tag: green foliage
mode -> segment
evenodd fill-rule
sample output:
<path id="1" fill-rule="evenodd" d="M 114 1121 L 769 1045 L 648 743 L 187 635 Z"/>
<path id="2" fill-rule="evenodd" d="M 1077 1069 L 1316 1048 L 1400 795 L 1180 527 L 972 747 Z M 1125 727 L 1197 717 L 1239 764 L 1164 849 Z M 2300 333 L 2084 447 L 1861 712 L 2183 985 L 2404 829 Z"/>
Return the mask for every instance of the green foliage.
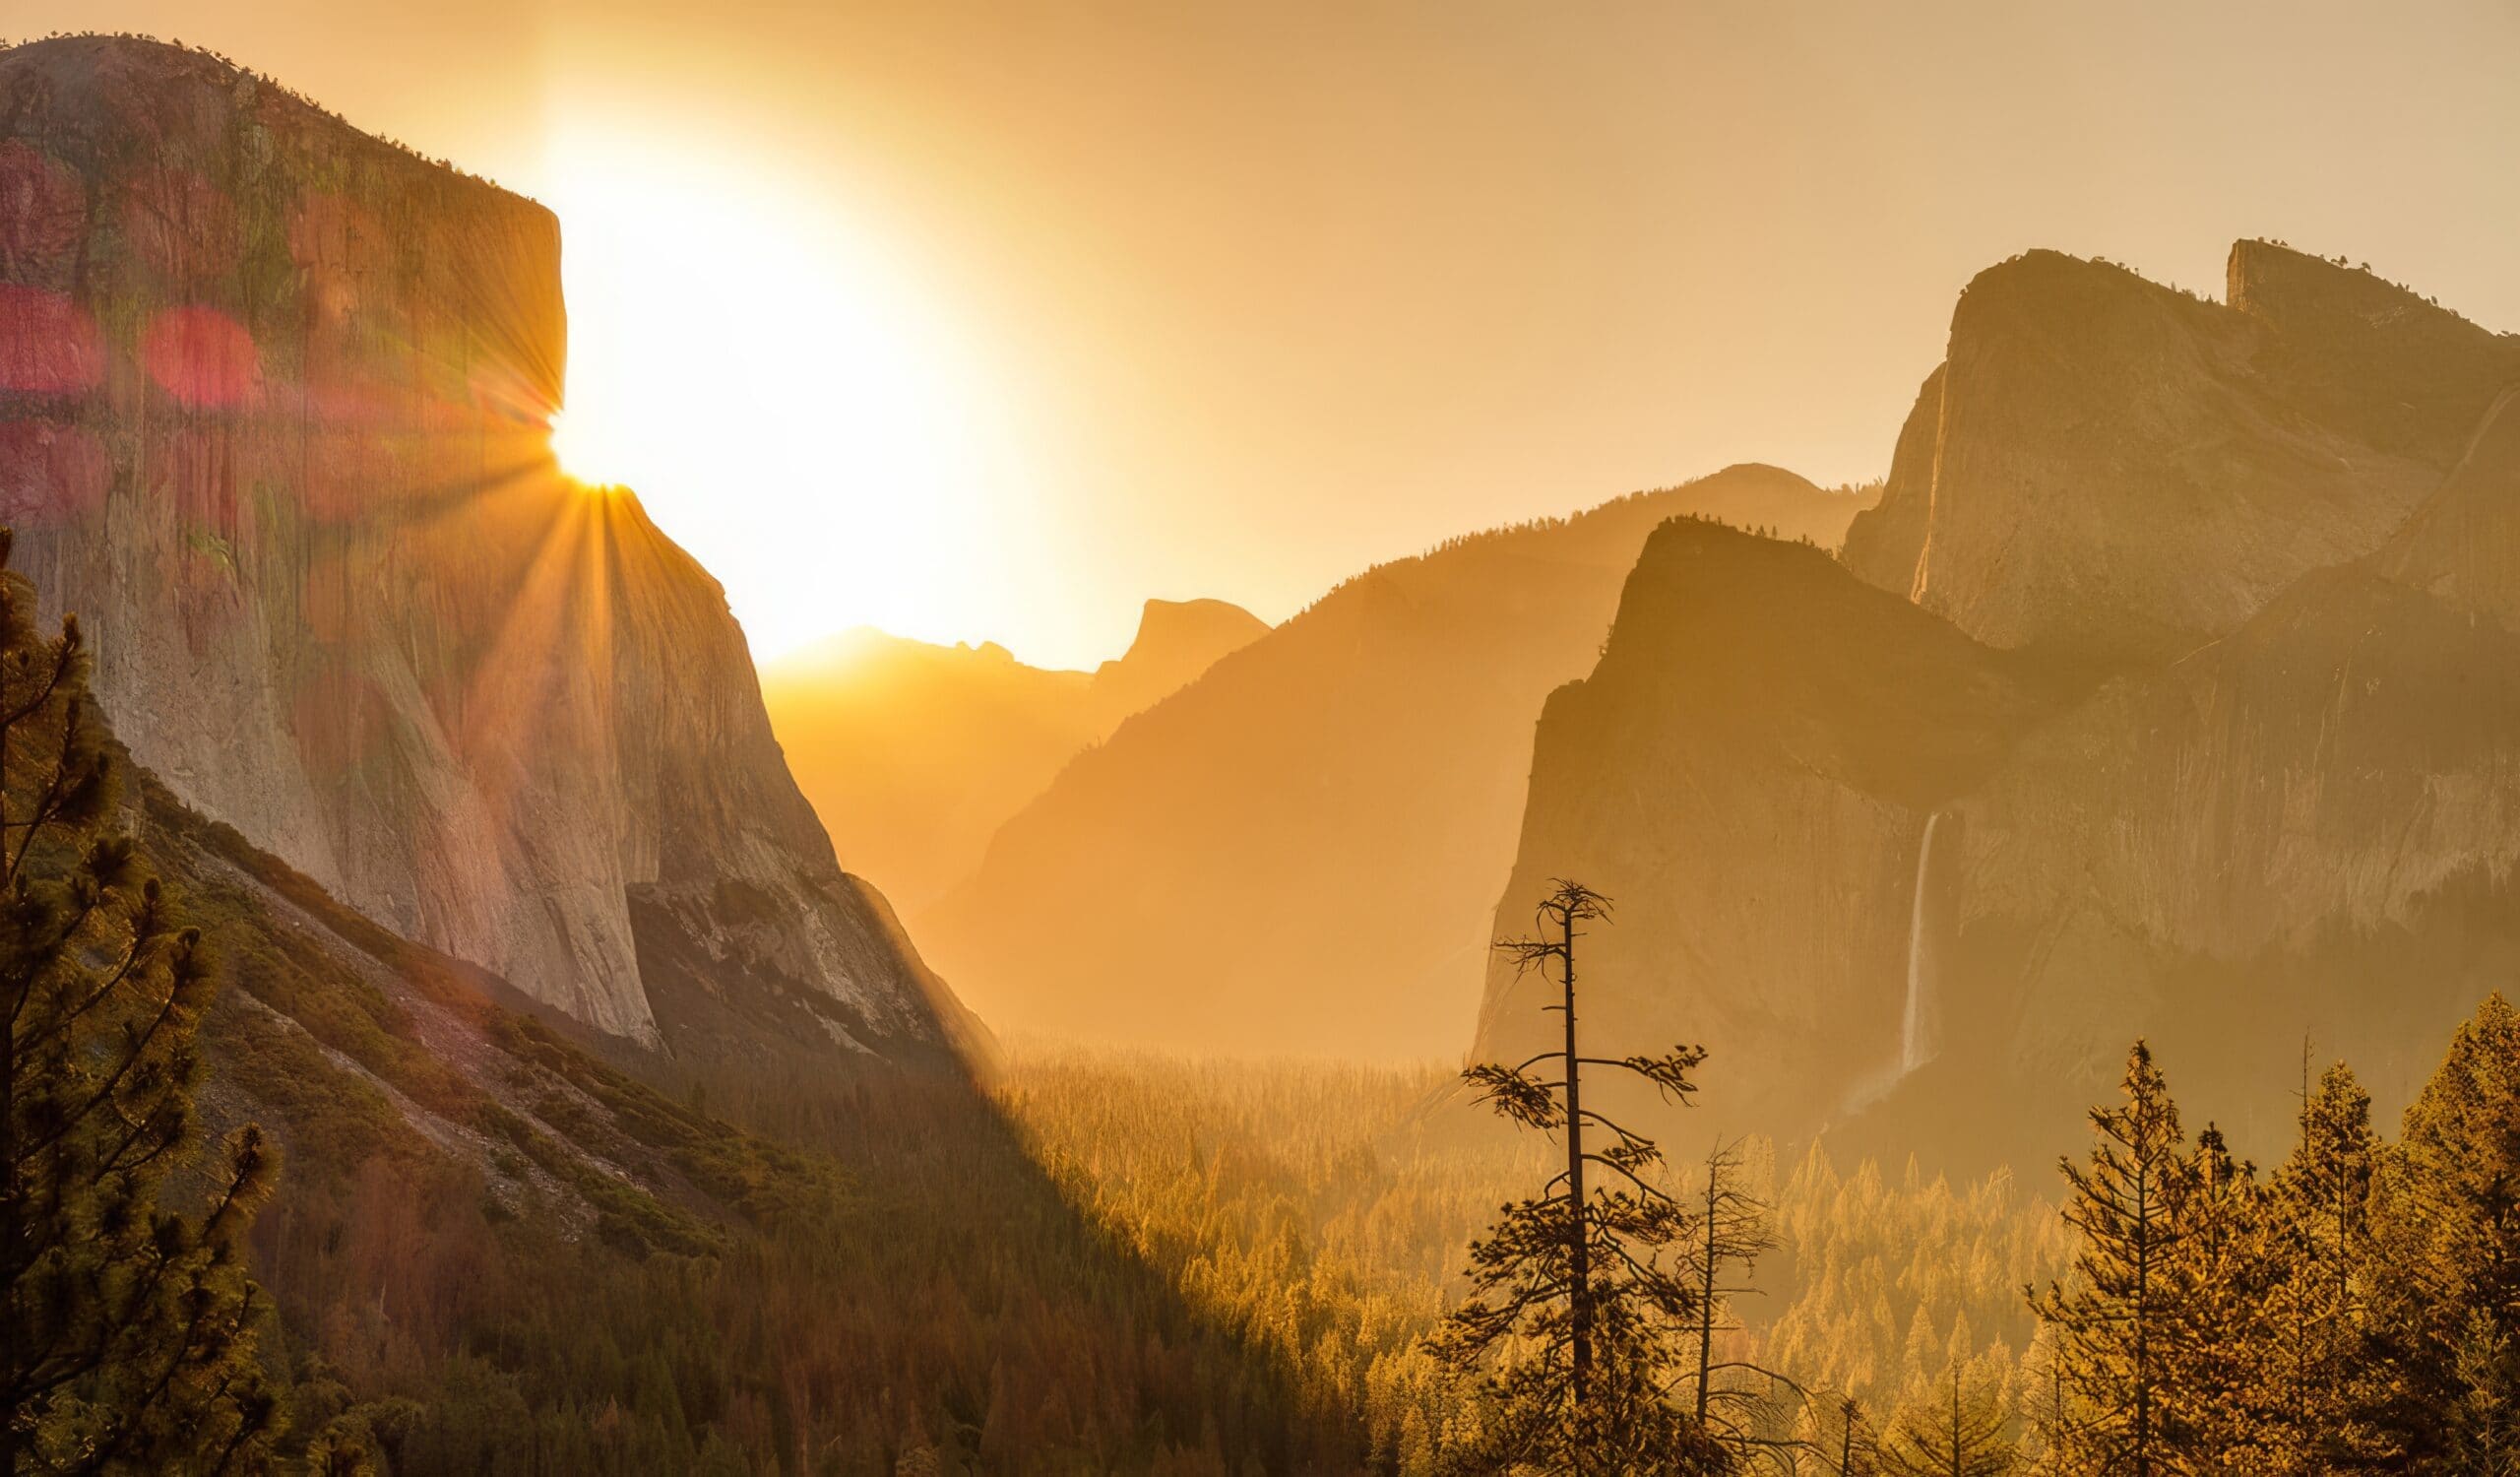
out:
<path id="1" fill-rule="evenodd" d="M 276 1173 L 276 1154 L 256 1127 L 239 1127 L 211 1161 L 197 1154 L 194 1095 L 201 1067 L 195 1037 L 216 978 L 209 952 L 114 824 L 119 758 L 86 699 L 86 665 L 74 622 L 48 640 L 35 628 L 35 594 L 20 576 L 0 573 L 0 1473 L 204 1472 L 260 1468 L 281 1423 L 280 1402 L 255 1355 L 264 1300 L 245 1272 L 241 1239 Z M 176 1210 L 167 1190 L 198 1180 L 204 1192 L 197 1212 Z"/>

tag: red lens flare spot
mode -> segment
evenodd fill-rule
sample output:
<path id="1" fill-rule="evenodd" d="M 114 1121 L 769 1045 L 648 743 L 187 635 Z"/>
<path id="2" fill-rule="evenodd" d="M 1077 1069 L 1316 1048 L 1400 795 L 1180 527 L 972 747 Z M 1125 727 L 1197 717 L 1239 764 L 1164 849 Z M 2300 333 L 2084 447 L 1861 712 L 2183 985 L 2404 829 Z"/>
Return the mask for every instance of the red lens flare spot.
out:
<path id="1" fill-rule="evenodd" d="M 260 377 L 259 354 L 248 331 L 220 310 L 195 304 L 163 311 L 151 321 L 142 339 L 142 359 L 152 380 L 182 404 L 196 408 L 224 408 L 242 405 L 254 396 Z"/>
<path id="2" fill-rule="evenodd" d="M 93 318 L 65 293 L 0 283 L 0 390 L 31 395 L 74 395 L 94 388 L 101 379 L 104 354 L 100 333 Z"/>

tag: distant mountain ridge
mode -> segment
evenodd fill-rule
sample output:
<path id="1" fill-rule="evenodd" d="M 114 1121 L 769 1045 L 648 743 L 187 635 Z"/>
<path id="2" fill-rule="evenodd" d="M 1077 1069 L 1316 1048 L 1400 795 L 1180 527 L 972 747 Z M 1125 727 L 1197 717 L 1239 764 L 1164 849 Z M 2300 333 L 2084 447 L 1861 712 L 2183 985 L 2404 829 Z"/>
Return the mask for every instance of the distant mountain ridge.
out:
<path id="1" fill-rule="evenodd" d="M 56 605 L 80 610 L 94 640 L 97 687 L 136 756 L 182 796 L 395 931 L 476 964 L 596 1030 L 689 1055 L 789 1049 L 830 1060 L 946 1060 L 968 1023 L 905 942 L 883 900 L 844 872 L 772 741 L 744 642 L 717 584 L 623 493 L 597 494 L 558 474 L 548 441 L 566 352 L 557 223 L 542 208 L 392 148 L 213 57 L 133 38 L 62 37 L 0 55 L 0 515 L 17 527 L 21 565 Z"/>
<path id="2" fill-rule="evenodd" d="M 1912 1148 L 1982 1164 L 2045 1153 L 2015 1125 L 2052 1123 L 2105 1094 L 2138 1034 L 2249 1152 L 2281 1148 L 2303 1055 L 2351 1057 L 2387 1114 L 2421 1083 L 2440 1036 L 2520 961 L 2520 341 L 2488 333 L 2378 280 L 2261 242 L 2234 251 L 2234 307 L 2192 302 L 2104 265 L 2038 256 L 1983 276 L 1955 316 L 1950 360 L 1928 380 L 1880 506 L 1856 521 L 1842 567 L 1770 543 L 1678 524 L 1660 532 L 1629 582 L 1606 652 L 1590 676 L 1557 692 L 1543 719 L 1516 872 L 1494 912 L 1498 931 L 1520 928 L 1548 875 L 1577 875 L 1620 902 L 1587 968 L 1609 1053 L 1697 1039 L 1715 1048 L 1692 1131 L 1832 1132 L 1862 1151 Z M 1514 1058 L 1534 1027 L 1532 987 L 1490 967 L 1478 1055 Z"/>
<path id="3" fill-rule="evenodd" d="M 996 827 L 1044 788 L 1073 756 L 1104 738 L 1126 719 L 1200 677 L 1213 664 L 1268 632 L 1268 624 L 1228 602 L 1150 600 L 1128 652 L 1089 673 L 1028 667 L 995 643 L 945 647 L 895 637 L 868 627 L 849 632 L 763 667 L 763 692 L 770 720 L 801 788 L 833 835 L 850 837 L 852 863 L 906 909 L 919 909 L 972 872 Z"/>
<path id="4" fill-rule="evenodd" d="M 1689 512 L 1834 546 L 1862 499 L 1824 491 L 1788 472 L 1751 464 L 1554 520 L 1465 537 L 1353 578 L 1079 757 L 999 832 L 976 875 L 915 922 L 923 944 L 997 1026 L 1100 1039 L 1233 1052 L 1440 1056 L 1458 1052 L 1474 1007 L 1471 986 L 1524 798 L 1533 721 L 1546 692 L 1584 670 L 1598 652 L 1627 572 L 1655 525 Z"/>

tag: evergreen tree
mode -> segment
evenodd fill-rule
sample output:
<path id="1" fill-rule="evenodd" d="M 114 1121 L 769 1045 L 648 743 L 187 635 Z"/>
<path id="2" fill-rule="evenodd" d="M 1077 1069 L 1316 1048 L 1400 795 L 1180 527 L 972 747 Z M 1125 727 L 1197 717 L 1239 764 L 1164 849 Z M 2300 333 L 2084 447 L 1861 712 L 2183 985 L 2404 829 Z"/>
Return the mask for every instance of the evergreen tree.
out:
<path id="1" fill-rule="evenodd" d="M 2512 1477 L 2520 1472 L 2520 1388 L 2515 1388 L 2516 1352 L 2505 1319 L 2484 1310 L 2470 1310 L 2449 1358 L 2453 1402 L 2440 1412 L 2437 1424 L 2442 1445 L 2441 1469 L 2471 1477 Z"/>
<path id="2" fill-rule="evenodd" d="M 0 1379 L 9 1416 L 0 1431 L 0 1474 L 239 1470 L 263 1465 L 279 1412 L 253 1358 L 253 1330 L 263 1304 L 241 1267 L 241 1232 L 274 1177 L 273 1155 L 255 1128 L 239 1129 L 215 1165 L 196 1164 L 191 1098 L 199 1069 L 194 1031 L 212 991 L 212 971 L 197 932 L 181 927 L 128 839 L 112 833 L 120 762 L 86 697 L 86 665 L 75 621 L 47 640 L 37 627 L 35 594 L 22 577 L 0 572 L 0 1000 L 9 1016 L 0 1054 Z M 189 1217 L 159 1205 L 159 1191 L 178 1170 L 211 1181 L 206 1208 Z"/>
<path id="3" fill-rule="evenodd" d="M 2174 1211 L 2179 1222 L 2171 1263 L 2171 1294 L 2177 1333 L 2161 1352 L 2164 1450 L 2173 1471 L 2273 1473 L 2298 1466 L 2284 1408 L 2285 1364 L 2278 1327 L 2271 1316 L 2274 1295 L 2288 1272 L 2265 1187 L 2258 1182 L 2252 1166 L 2232 1156 L 2218 1127 L 2210 1124 L 2198 1136 Z"/>
<path id="4" fill-rule="evenodd" d="M 1581 1055 L 1576 1007 L 1578 925 L 1607 917 L 1607 901 L 1575 882 L 1559 880 L 1540 907 L 1541 935 L 1497 944 L 1526 970 L 1558 970 L 1564 1045 L 1513 1066 L 1476 1064 L 1463 1075 L 1499 1114 L 1519 1125 L 1563 1136 L 1566 1165 L 1532 1197 L 1504 1206 L 1501 1218 L 1470 1248 L 1472 1299 L 1447 1316 L 1425 1347 L 1456 1375 L 1486 1368 L 1487 1421 L 1457 1462 L 1470 1470 L 1649 1476 L 1729 1472 L 1732 1459 L 1693 1415 L 1672 1405 L 1667 1392 L 1681 1366 L 1680 1335 L 1697 1310 L 1697 1292 L 1666 1258 L 1689 1239 L 1687 1208 L 1650 1178 L 1663 1162 L 1657 1145 L 1581 1103 L 1585 1065 L 1631 1072 L 1681 1103 L 1695 1090 L 1687 1075 L 1704 1060 L 1700 1048 L 1677 1048 L 1658 1058 L 1593 1059 Z"/>
<path id="5" fill-rule="evenodd" d="M 2072 1279 L 2033 1299 L 2037 1313 L 2055 1332 L 2055 1350 L 2069 1394 L 2070 1412 L 2050 1434 L 2050 1454 L 2059 1471 L 2150 1477 L 2174 1470 L 2166 1432 L 2165 1380 L 2181 1330 L 2174 1267 L 2179 1240 L 2178 1208 L 2189 1175 L 2176 1109 L 2146 1045 L 2139 1041 L 2130 1053 L 2121 1106 L 2092 1110 L 2095 1142 L 2088 1165 L 2060 1161 L 2070 1191 L 2064 1218 L 2082 1234 Z"/>
<path id="6" fill-rule="evenodd" d="M 1992 1380 L 1954 1361 L 1933 1384 L 1932 1394 L 1899 1412 L 1881 1445 L 1880 1470 L 1892 1477 L 2002 1477 L 2016 1468 L 2017 1451 L 2001 1397 Z"/>
<path id="7" fill-rule="evenodd" d="M 2487 1474 L 2519 1470 L 2520 1315 L 2520 1014 L 2497 993 L 2456 1031 L 2445 1060 L 2407 1111 L 2400 1142 L 2377 1158 L 2369 1212 L 2374 1263 L 2365 1284 L 2375 1361 L 2391 1368 L 2393 1379 L 2366 1402 L 2407 1464 L 2428 1470 Z"/>
<path id="8" fill-rule="evenodd" d="M 2342 1061 L 2328 1068 L 2312 1091 L 2305 1077 L 2298 1143 L 2270 1187 L 2275 1252 L 2285 1265 L 2267 1303 L 2268 1332 L 2279 1351 L 2272 1374 L 2281 1390 L 2275 1415 L 2283 1430 L 2283 1450 L 2271 1470 L 2301 1473 L 2389 1467 L 2399 1454 L 2374 1410 L 2388 1388 L 2383 1370 L 2366 1346 L 2364 1286 L 2371 1255 L 2368 1203 L 2379 1146 L 2369 1123 L 2369 1096 Z"/>
<path id="9" fill-rule="evenodd" d="M 2041 1322 L 2018 1372 L 2018 1408 L 2022 1417 L 2023 1437 L 2020 1449 L 2025 1464 L 2039 1473 L 2071 1471 L 2072 1440 L 2076 1424 L 2076 1401 L 2069 1384 L 2066 1359 L 2059 1340 L 2057 1324 Z"/>

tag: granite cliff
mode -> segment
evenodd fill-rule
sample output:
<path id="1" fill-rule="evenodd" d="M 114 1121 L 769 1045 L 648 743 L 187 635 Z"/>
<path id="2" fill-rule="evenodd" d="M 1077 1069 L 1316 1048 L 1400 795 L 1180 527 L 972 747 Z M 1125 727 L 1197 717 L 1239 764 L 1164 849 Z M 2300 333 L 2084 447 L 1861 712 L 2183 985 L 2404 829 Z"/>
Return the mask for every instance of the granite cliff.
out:
<path id="1" fill-rule="evenodd" d="M 1871 1150 L 1910 1146 L 1974 1163 L 2051 1152 L 2052 1124 L 2104 1094 L 2137 1034 L 2248 1148 L 2278 1149 L 2304 1053 L 2352 1057 L 2387 1113 L 2416 1087 L 2440 1036 L 2520 962 L 2520 348 L 2375 279 L 2258 242 L 2234 251 L 2232 306 L 2194 302 L 2110 267 L 2037 254 L 1980 278 L 1955 319 L 1952 357 L 1927 380 L 1880 507 L 1856 521 L 1841 567 L 1806 551 L 1685 524 L 1658 532 L 1630 580 L 1603 661 L 1544 710 L 1516 871 L 1495 913 L 1499 931 L 1519 931 L 1547 876 L 1578 875 L 1622 905 L 1587 967 L 1608 1052 L 1694 1040 L 1713 1047 L 1701 1129 L 1834 1132 Z M 1529 987 L 1491 967 L 1479 1053 L 1513 1058 L 1529 1028 Z"/>
<path id="2" fill-rule="evenodd" d="M 574 484 L 552 463 L 547 423 L 562 395 L 565 341 L 557 223 L 540 207 L 379 142 L 265 82 L 201 54 L 134 39 L 74 36 L 0 52 L 0 513 L 19 530 L 19 567 L 89 624 L 99 691 L 135 756 L 181 796 L 387 927 L 476 965 L 598 1031 L 681 1052 L 745 1051 L 768 1039 L 819 1052 L 942 1060 L 963 1016 L 908 947 L 882 899 L 844 872 L 773 742 L 741 634 L 714 581 L 651 523 L 632 496 Z"/>
<path id="3" fill-rule="evenodd" d="M 2234 629 L 2294 579 L 2375 549 L 2449 471 L 2489 403 L 2520 369 L 2520 342 L 2490 333 L 2372 275 L 2266 242 L 2242 241 L 2230 253 L 2226 302 L 2212 302 L 2147 282 L 2123 268 L 2039 250 L 1984 272 L 1967 287 L 1953 315 L 1947 356 L 1926 380 L 1900 439 L 1879 507 L 1858 520 L 1846 539 L 1847 563 L 1869 581 L 1914 600 L 1985 642 L 2110 658 L 2174 655 Z"/>
<path id="4" fill-rule="evenodd" d="M 1532 908 L 1558 876 L 1579 878 L 1611 896 L 1614 916 L 1590 933 L 1582 956 L 1587 1041 L 1619 1052 L 1686 1040 L 1713 1053 L 1698 1105 L 1720 1130 L 1808 1131 L 1935 1048 L 1935 1013 L 1908 1010 L 1914 878 L 1935 814 L 1997 770 L 2025 732 L 2071 694 L 2033 663 L 1984 646 L 1919 607 L 1854 579 L 1826 552 L 1683 518 L 1655 531 L 1627 583 L 1610 636 L 1592 674 L 1552 692 L 1541 714 L 1516 862 L 1495 915 L 1493 937 L 1529 933 Z M 1476 1043 L 1480 1060 L 1519 1060 L 1546 1047 L 1560 1020 L 1544 1010 L 1554 986 L 1491 959 Z"/>

